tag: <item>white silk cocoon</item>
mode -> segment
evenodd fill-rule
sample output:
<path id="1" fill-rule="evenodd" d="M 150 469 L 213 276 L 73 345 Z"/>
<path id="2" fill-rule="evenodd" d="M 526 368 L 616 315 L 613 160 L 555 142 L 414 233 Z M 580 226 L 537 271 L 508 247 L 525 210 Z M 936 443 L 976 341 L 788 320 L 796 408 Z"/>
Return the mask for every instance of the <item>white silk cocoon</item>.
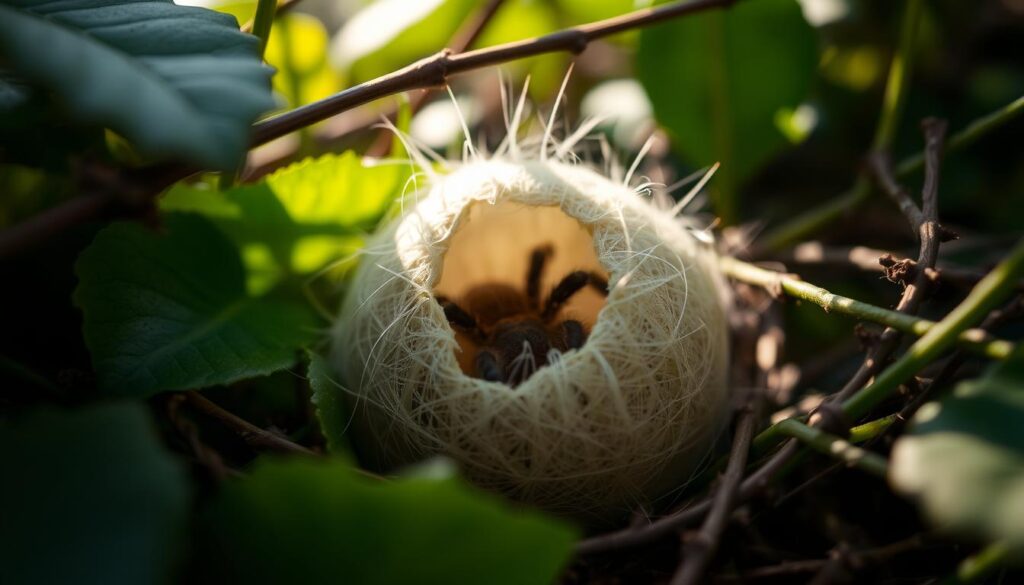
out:
<path id="1" fill-rule="evenodd" d="M 467 163 L 405 200 L 404 210 L 371 237 L 332 333 L 331 358 L 351 407 L 356 444 L 369 464 L 385 470 L 441 453 L 455 460 L 472 482 L 559 514 L 585 519 L 608 518 L 648 504 L 685 483 L 707 453 L 727 414 L 727 328 L 721 281 L 712 249 L 695 238 L 685 220 L 656 208 L 629 187 L 611 181 L 586 166 L 557 161 L 496 159 Z M 450 326 L 434 295 L 457 299 L 473 285 L 500 282 L 523 288 L 530 250 L 547 242 L 555 248 L 541 287 L 546 292 L 572 269 L 592 270 L 608 276 L 610 291 L 606 299 L 592 289 L 575 296 L 558 317 L 580 320 L 590 333 L 584 347 L 560 354 L 515 388 L 466 375 L 476 348 Z"/>

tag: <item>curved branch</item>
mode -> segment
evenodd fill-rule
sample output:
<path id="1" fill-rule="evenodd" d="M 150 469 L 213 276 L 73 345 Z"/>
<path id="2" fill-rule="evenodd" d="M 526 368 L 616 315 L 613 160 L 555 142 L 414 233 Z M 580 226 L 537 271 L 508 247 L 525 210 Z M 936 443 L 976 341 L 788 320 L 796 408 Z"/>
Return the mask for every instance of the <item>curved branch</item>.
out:
<path id="1" fill-rule="evenodd" d="M 710 9 L 727 7 L 737 0 L 692 0 L 637 11 L 600 21 L 563 30 L 543 36 L 457 54 L 446 49 L 392 73 L 350 88 L 324 99 L 295 109 L 255 125 L 251 146 L 255 147 L 345 111 L 383 97 L 406 91 L 444 85 L 448 76 L 502 63 L 548 53 L 566 51 L 580 54 L 592 41 L 634 28 L 648 26 L 671 19 Z"/>
<path id="2" fill-rule="evenodd" d="M 255 125 L 250 146 L 254 147 L 368 102 L 406 91 L 443 85 L 448 76 L 527 57 L 558 51 L 582 52 L 591 41 L 631 29 L 650 25 L 710 9 L 728 7 L 737 0 L 691 0 L 632 12 L 624 15 L 564 30 L 540 37 L 495 46 L 455 55 L 446 50 L 394 72 L 348 89 L 320 101 L 300 107 Z M 0 232 L 0 258 L 7 257 L 69 228 L 100 217 L 121 199 L 119 191 L 102 190 L 98 193 L 90 193 L 49 209 L 19 224 Z M 175 182 L 202 171 L 192 166 L 179 163 L 165 163 L 136 171 L 126 171 L 119 181 L 141 191 L 141 196 L 131 198 L 137 208 L 144 209 L 162 191 Z"/>

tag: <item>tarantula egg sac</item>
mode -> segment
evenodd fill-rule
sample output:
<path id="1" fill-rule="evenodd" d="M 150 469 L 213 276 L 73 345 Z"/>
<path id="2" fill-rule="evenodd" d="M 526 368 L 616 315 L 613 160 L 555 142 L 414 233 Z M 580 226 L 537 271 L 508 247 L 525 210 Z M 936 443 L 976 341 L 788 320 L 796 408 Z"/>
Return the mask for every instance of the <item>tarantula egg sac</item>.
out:
<path id="1" fill-rule="evenodd" d="M 441 453 L 455 460 L 470 481 L 550 511 L 587 522 L 605 520 L 653 503 L 684 483 L 707 454 L 727 412 L 727 331 L 721 283 L 712 250 L 693 237 L 683 220 L 655 208 L 633 190 L 583 166 L 554 161 L 500 159 L 467 163 L 406 200 L 403 211 L 371 236 L 332 333 L 332 360 L 352 414 L 355 447 L 366 465 L 384 471 Z"/>

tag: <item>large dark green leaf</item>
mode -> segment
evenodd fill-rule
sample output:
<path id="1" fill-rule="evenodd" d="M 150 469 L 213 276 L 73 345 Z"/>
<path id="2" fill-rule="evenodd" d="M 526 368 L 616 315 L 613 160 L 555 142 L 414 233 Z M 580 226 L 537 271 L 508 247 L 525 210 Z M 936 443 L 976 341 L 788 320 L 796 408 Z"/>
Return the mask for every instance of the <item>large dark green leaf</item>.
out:
<path id="1" fill-rule="evenodd" d="M 816 65 L 816 42 L 814 32 L 805 20 L 797 0 L 758 0 L 738 3 L 728 9 L 688 16 L 642 32 L 636 62 L 638 76 L 649 94 L 657 120 L 669 130 L 675 147 L 693 163 L 706 166 L 720 160 L 722 167 L 715 179 L 717 213 L 730 222 L 736 220 L 737 210 L 734 192 L 739 183 L 787 143 L 787 139 L 777 126 L 776 119 L 799 104 L 806 97 Z"/>
<path id="2" fill-rule="evenodd" d="M 950 396 L 941 401 L 925 404 L 914 419 L 912 433 L 901 437 L 894 446 L 890 479 L 897 490 L 918 498 L 926 513 L 940 526 L 988 539 L 1005 541 L 1020 558 L 1024 559 L 1024 345 L 1010 359 L 993 367 L 989 374 L 978 380 L 961 383 Z"/>
<path id="3" fill-rule="evenodd" d="M 158 235 L 135 223 L 118 223 L 105 228 L 80 258 L 75 268 L 80 281 L 74 300 L 84 313 L 84 334 L 102 390 L 109 394 L 143 396 L 162 390 L 194 388 L 227 383 L 281 369 L 294 363 L 298 350 L 315 336 L 315 321 L 306 306 L 246 295 L 245 273 L 236 249 L 221 232 L 204 218 L 189 214 L 169 214 L 166 219 L 167 234 Z"/>
<path id="4" fill-rule="evenodd" d="M 423 476 L 380 482 L 356 475 L 345 460 L 264 462 L 247 478 L 229 485 L 204 516 L 200 566 L 213 582 L 284 583 L 422 584 L 485 583 L 490 585 L 551 583 L 568 560 L 575 532 L 558 522 L 503 506 L 497 499 L 467 488 L 454 478 Z"/>
<path id="5" fill-rule="evenodd" d="M 0 458 L 4 471 L 0 489 L 3 511 L 0 523 L 0 583 L 90 583 L 138 585 L 169 582 L 186 522 L 188 502 L 185 473 L 160 446 L 146 413 L 139 405 L 113 404 L 76 412 L 40 412 L 0 431 Z"/>
<path id="6" fill-rule="evenodd" d="M 246 149 L 250 124 L 257 115 L 274 107 L 270 91 L 270 69 L 262 65 L 257 56 L 255 37 L 240 32 L 233 17 L 204 9 L 177 6 L 169 0 L 5 0 L 0 6 L 0 58 L 19 75 L 55 91 L 69 111 L 82 123 L 109 127 L 134 143 L 149 156 L 178 156 L 197 164 L 227 170 L 237 165 Z"/>

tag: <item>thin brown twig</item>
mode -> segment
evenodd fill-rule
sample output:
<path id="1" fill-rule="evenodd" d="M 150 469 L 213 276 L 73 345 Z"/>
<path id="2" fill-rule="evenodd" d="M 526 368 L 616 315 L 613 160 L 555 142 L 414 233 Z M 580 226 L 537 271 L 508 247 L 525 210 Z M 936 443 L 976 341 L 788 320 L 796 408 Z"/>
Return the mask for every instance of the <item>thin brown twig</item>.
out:
<path id="1" fill-rule="evenodd" d="M 342 123 L 339 127 L 319 132 L 313 137 L 317 142 L 319 148 L 326 148 L 332 142 L 350 133 L 366 129 L 380 122 L 382 118 L 394 121 L 399 111 L 398 105 L 390 105 L 381 109 L 373 108 L 361 113 L 357 108 L 345 113 L 356 117 L 351 123 Z M 485 6 L 472 14 L 459 28 L 453 36 L 448 46 L 453 54 L 465 52 L 473 45 L 494 17 L 505 0 L 489 0 Z M 295 160 L 300 153 L 300 144 L 296 143 L 293 147 L 273 154 L 246 168 L 240 181 L 247 182 L 257 180 L 284 165 Z M 382 157 L 388 153 L 392 145 L 393 135 L 389 129 L 383 127 L 377 135 L 376 140 L 366 149 L 365 156 L 372 157 Z M 422 107 L 433 92 L 431 88 L 413 94 L 408 105 L 410 114 L 414 114 Z M 250 162 L 256 158 L 251 156 Z"/>
<path id="2" fill-rule="evenodd" d="M 917 233 L 925 220 L 923 211 L 910 196 L 902 185 L 898 183 L 893 173 L 891 160 L 887 153 L 874 153 L 868 157 L 868 167 L 872 176 L 881 190 L 893 200 L 909 223 L 912 230 Z"/>
<path id="3" fill-rule="evenodd" d="M 845 551 L 849 564 L 857 568 L 884 563 L 900 555 L 920 549 L 930 544 L 930 535 L 918 533 L 909 538 L 871 549 Z M 751 580 L 771 578 L 782 576 L 819 571 L 832 559 L 809 559 L 805 560 L 788 561 L 777 564 L 757 568 L 735 575 L 727 575 L 717 578 L 721 582 L 735 582 L 744 583 Z"/>
<path id="4" fill-rule="evenodd" d="M 895 200 L 901 200 L 900 195 L 910 203 L 900 206 L 918 236 L 920 247 L 917 263 L 919 269 L 913 281 L 907 285 L 895 310 L 907 314 L 916 314 L 931 282 L 926 271 L 935 267 L 943 231 L 938 221 L 938 182 L 942 149 L 947 126 L 945 122 L 930 117 L 921 122 L 925 137 L 925 178 L 922 190 L 922 208 L 918 208 L 909 198 L 893 177 L 891 166 L 885 163 L 873 168 L 880 185 Z M 863 387 L 879 370 L 899 344 L 901 332 L 891 327 L 884 330 L 875 346 L 869 353 L 862 365 L 850 380 L 833 398 L 834 403 L 841 403 Z"/>
<path id="5" fill-rule="evenodd" d="M 284 437 L 261 428 L 224 409 L 195 391 L 183 393 L 187 402 L 201 412 L 217 420 L 234 432 L 247 444 L 255 449 L 267 449 L 283 453 L 319 456 L 320 454 L 302 445 L 295 443 Z M 385 476 L 379 475 L 357 466 L 352 466 L 351 470 L 355 473 L 376 480 L 388 480 Z"/>
<path id="6" fill-rule="evenodd" d="M 687 540 L 684 547 L 680 567 L 671 581 L 672 585 L 693 585 L 700 583 L 720 544 L 721 538 L 728 524 L 736 502 L 738 489 L 743 476 L 763 397 L 762 389 L 755 388 L 750 394 L 739 418 L 727 467 L 713 498 L 709 513 L 697 534 Z M 759 371 L 759 386 L 766 388 L 772 378 L 771 373 L 776 367 L 784 340 L 784 332 L 777 306 L 765 313 L 764 331 L 756 343 L 756 361 Z"/>
<path id="7" fill-rule="evenodd" d="M 864 246 L 827 246 L 818 241 L 811 241 L 796 245 L 790 253 L 770 257 L 786 265 L 821 266 L 831 268 L 849 268 L 863 271 L 883 273 L 891 280 L 912 281 L 922 269 L 917 264 L 916 260 L 906 257 L 901 253 Z M 985 272 L 960 266 L 937 264 L 933 271 L 927 271 L 927 276 L 931 279 L 963 288 L 971 288 L 984 277 Z M 1024 290 L 1024 281 L 1019 286 Z"/>
<path id="8" fill-rule="evenodd" d="M 829 551 L 828 557 L 814 576 L 808 581 L 808 585 L 832 585 L 838 583 L 848 583 L 851 577 L 847 568 L 848 563 L 846 546 L 841 544 Z"/>
<path id="9" fill-rule="evenodd" d="M 735 434 L 727 468 L 713 497 L 708 514 L 698 533 L 687 541 L 684 547 L 680 568 L 671 581 L 672 585 L 691 585 L 699 582 L 718 548 L 722 534 L 727 526 L 734 507 L 739 485 L 743 477 L 750 445 L 755 429 L 757 418 L 756 399 L 752 397 L 741 413 Z"/>
<path id="10" fill-rule="evenodd" d="M 183 395 L 177 394 L 169 397 L 166 402 L 166 411 L 168 419 L 180 438 L 187 443 L 197 463 L 209 472 L 211 477 L 216 481 L 220 482 L 227 478 L 229 472 L 222 459 L 218 453 L 204 444 L 199 437 L 199 431 L 196 424 L 182 416 L 180 406 L 186 399 Z"/>
<path id="11" fill-rule="evenodd" d="M 625 529 L 585 539 L 576 544 L 576 554 L 585 556 L 597 554 L 609 551 L 637 547 L 662 539 L 701 521 L 711 508 L 711 499 L 705 498 L 698 503 L 657 520 L 649 524 L 637 527 L 629 527 Z M 738 491 L 736 501 L 743 502 L 753 497 L 767 486 L 771 479 L 800 449 L 797 440 L 789 440 L 756 471 L 744 480 Z"/>
<path id="12" fill-rule="evenodd" d="M 739 574 L 719 576 L 716 580 L 717 582 L 738 583 L 745 583 L 752 580 L 763 579 L 814 572 L 819 570 L 829 561 L 825 559 L 807 559 L 809 560 L 788 561 L 777 564 L 752 569 Z"/>
<path id="13" fill-rule="evenodd" d="M 446 49 L 394 72 L 345 90 L 327 98 L 295 109 L 254 125 L 251 146 L 260 145 L 362 104 L 404 91 L 442 86 L 449 76 L 506 62 L 553 52 L 567 51 L 577 54 L 583 51 L 590 42 L 627 30 L 647 26 L 710 9 L 728 7 L 737 0 L 691 0 L 636 11 L 592 23 L 569 28 L 543 36 L 457 54 Z"/>
<path id="14" fill-rule="evenodd" d="M 523 58 L 554 52 L 567 51 L 579 54 L 591 41 L 631 29 L 648 26 L 707 10 L 731 6 L 738 0 L 690 0 L 635 11 L 615 17 L 559 31 L 545 36 L 513 42 L 454 55 L 445 50 L 396 71 L 347 89 L 327 98 L 295 109 L 254 125 L 250 148 L 257 146 L 366 103 L 401 92 L 445 85 L 448 76 Z M 72 227 L 101 217 L 116 203 L 124 199 L 117 191 L 99 189 L 47 210 L 19 224 L 0 232 L 0 258 L 10 256 Z M 175 182 L 202 171 L 192 165 L 171 162 L 138 171 L 125 171 L 125 180 L 142 191 L 143 197 L 133 199 L 134 208 L 146 208 L 161 191 Z"/>
<path id="15" fill-rule="evenodd" d="M 472 14 L 468 20 L 457 30 L 448 46 L 449 51 L 453 54 L 460 54 L 470 49 L 496 14 L 503 4 L 505 0 L 488 0 L 487 4 Z M 366 152 L 366 156 L 384 156 L 390 148 L 392 135 L 388 129 L 382 129 L 375 142 Z M 426 102 L 432 93 L 429 89 L 414 96 L 409 103 L 409 112 L 414 115 Z"/>
<path id="16" fill-rule="evenodd" d="M 248 445 L 257 449 L 268 449 L 285 453 L 309 455 L 317 455 L 314 451 L 255 425 L 222 408 L 197 392 L 189 391 L 184 394 L 189 404 L 204 414 L 216 419 L 239 436 Z"/>

